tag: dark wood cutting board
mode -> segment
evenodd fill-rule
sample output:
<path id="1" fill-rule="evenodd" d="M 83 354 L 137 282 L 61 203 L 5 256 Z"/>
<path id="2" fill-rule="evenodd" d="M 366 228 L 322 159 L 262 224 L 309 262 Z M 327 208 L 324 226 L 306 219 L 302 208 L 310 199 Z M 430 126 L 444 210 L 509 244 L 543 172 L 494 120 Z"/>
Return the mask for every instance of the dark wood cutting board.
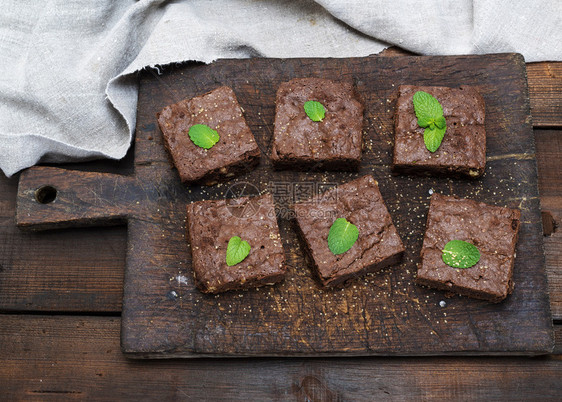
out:
<path id="1" fill-rule="evenodd" d="M 274 59 L 220 60 L 210 65 L 190 64 L 166 70 L 163 75 L 146 72 L 141 77 L 135 149 L 135 175 L 120 176 L 43 167 L 32 168 L 21 175 L 17 211 L 18 226 L 37 229 L 128 221 L 128 249 L 122 317 L 122 350 L 131 357 L 277 356 L 481 354 L 537 354 L 550 352 L 554 346 L 544 262 L 536 164 L 524 59 L 516 53 L 480 56 L 446 57 L 375 57 L 339 59 Z M 522 209 L 522 224 L 514 271 L 515 291 L 503 302 L 497 305 L 418 287 L 414 282 L 430 195 L 434 191 Z M 380 189 L 407 250 L 402 263 L 334 290 L 321 290 L 313 278 L 295 234 L 289 206 L 293 201 L 367 173 L 379 180 Z M 277 286 L 204 296 L 193 285 L 190 251 L 185 236 L 185 205 L 193 201 L 251 194 L 266 190 L 272 192 L 279 208 L 279 223 L 289 268 L 286 280 Z M 486 100 L 487 164 L 485 175 L 479 180 L 421 177 L 392 174 L 390 167 L 393 144 L 393 117 L 397 88 L 401 84 L 458 86 L 464 84 L 476 86 Z M 273 127 L 275 91 L 280 83 L 293 78 L 309 76 L 354 80 L 366 103 L 363 163 L 360 173 L 272 171 L 268 156 Z M 209 187 L 182 185 L 164 148 L 155 116 L 164 106 L 211 90 L 223 84 L 233 87 L 263 154 L 259 168 L 226 184 Z"/>

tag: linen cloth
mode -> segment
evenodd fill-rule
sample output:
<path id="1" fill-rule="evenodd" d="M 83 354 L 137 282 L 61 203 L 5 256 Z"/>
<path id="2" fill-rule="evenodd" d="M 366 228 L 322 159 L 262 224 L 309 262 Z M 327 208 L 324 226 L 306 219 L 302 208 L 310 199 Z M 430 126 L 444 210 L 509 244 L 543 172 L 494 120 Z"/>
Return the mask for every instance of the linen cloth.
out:
<path id="1" fill-rule="evenodd" d="M 4 0 L 0 5 L 0 167 L 7 177 L 39 162 L 57 162 L 107 158 L 119 159 L 125 155 L 130 145 L 135 126 L 137 98 L 137 72 L 145 68 L 155 68 L 158 73 L 165 64 L 193 60 L 209 63 L 219 58 L 276 57 L 347 57 L 374 54 L 391 45 L 428 55 L 478 54 L 504 52 L 521 52 L 527 61 L 562 60 L 562 2 L 557 0 L 476 0 L 376 1 L 354 0 L 194 0 L 176 1 L 154 0 L 98 0 L 51 0 L 43 2 L 32 0 Z"/>

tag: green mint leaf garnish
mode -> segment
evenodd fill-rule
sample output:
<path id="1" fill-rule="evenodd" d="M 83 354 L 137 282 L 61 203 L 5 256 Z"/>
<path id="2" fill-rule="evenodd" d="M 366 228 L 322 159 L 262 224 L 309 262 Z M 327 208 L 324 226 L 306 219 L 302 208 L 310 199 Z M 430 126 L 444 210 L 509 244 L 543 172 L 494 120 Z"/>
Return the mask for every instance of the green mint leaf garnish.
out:
<path id="1" fill-rule="evenodd" d="M 202 124 L 196 124 L 190 127 L 188 134 L 190 138 L 194 144 L 200 147 L 205 149 L 209 149 L 213 146 L 219 141 L 220 137 L 216 130 L 211 129 L 209 126 Z"/>
<path id="2" fill-rule="evenodd" d="M 422 127 L 428 126 L 420 124 L 420 120 L 424 121 L 427 119 L 434 120 L 443 115 L 443 110 L 438 100 L 428 93 L 423 91 L 417 91 L 413 97 L 413 101 L 415 113 L 418 119 L 418 123 Z"/>
<path id="3" fill-rule="evenodd" d="M 435 120 L 435 124 L 438 128 L 443 129 L 447 128 L 446 127 L 446 121 L 444 117 L 445 116 L 441 116 L 436 119 Z"/>
<path id="4" fill-rule="evenodd" d="M 430 127 L 431 125 L 435 125 L 435 119 L 425 116 L 418 117 L 417 115 L 418 119 L 418 125 L 421 127 Z"/>
<path id="5" fill-rule="evenodd" d="M 433 153 L 438 149 L 444 137 L 447 128 L 442 129 L 435 126 L 433 128 L 429 127 L 424 129 L 424 142 L 428 150 Z"/>
<path id="6" fill-rule="evenodd" d="M 419 91 L 414 94 L 413 99 L 414 110 L 420 127 L 425 128 L 424 133 L 424 142 L 428 150 L 433 153 L 439 148 L 446 132 L 446 120 L 443 115 L 443 110 L 438 100 L 428 93 L 423 91 Z"/>
<path id="7" fill-rule="evenodd" d="M 357 227 L 343 218 L 337 218 L 330 228 L 327 240 L 330 251 L 335 255 L 344 253 L 350 249 L 354 244 L 357 241 L 359 232 Z"/>
<path id="8" fill-rule="evenodd" d="M 310 119 L 316 122 L 321 121 L 324 119 L 325 115 L 325 109 L 323 105 L 319 102 L 315 101 L 308 101 L 304 103 L 304 108 L 305 112 Z"/>
<path id="9" fill-rule="evenodd" d="M 233 236 L 229 241 L 227 246 L 226 257 L 226 262 L 228 266 L 233 266 L 243 261 L 249 254 L 251 247 L 247 241 L 242 241 L 239 236 Z"/>
<path id="10" fill-rule="evenodd" d="M 470 243 L 460 240 L 452 240 L 446 244 L 442 252 L 442 260 L 449 266 L 455 268 L 469 268 L 477 264 L 480 259 L 480 253 L 477 247 Z"/>

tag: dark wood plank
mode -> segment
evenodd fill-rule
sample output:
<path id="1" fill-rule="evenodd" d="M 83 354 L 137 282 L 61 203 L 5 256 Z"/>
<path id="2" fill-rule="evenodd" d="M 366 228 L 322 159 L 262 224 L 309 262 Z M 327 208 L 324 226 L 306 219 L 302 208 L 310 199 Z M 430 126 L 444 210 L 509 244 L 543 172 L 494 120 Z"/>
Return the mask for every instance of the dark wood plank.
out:
<path id="1" fill-rule="evenodd" d="M 562 375 L 561 356 L 533 358 L 488 357 L 366 358 L 219 359 L 141 361 L 126 360 L 119 347 L 119 318 L 104 317 L 0 315 L 0 393 L 5 400 L 55 400 L 75 398 L 90 400 L 118 400 L 127 399 L 160 400 L 238 400 L 357 401 L 397 399 L 402 400 L 440 399 L 445 400 L 471 399 L 486 400 L 557 400 L 560 396 L 560 379 Z"/>
<path id="2" fill-rule="evenodd" d="M 533 123 L 534 127 L 562 127 L 562 62 L 541 62 L 539 63 L 528 63 L 527 68 Z"/>
<path id="3" fill-rule="evenodd" d="M 558 226 L 554 233 L 544 238 L 546 263 L 550 293 L 550 301 L 553 317 L 557 320 L 562 320 L 562 131 L 556 130 L 535 130 L 535 138 L 539 178 L 539 187 L 541 199 L 541 206 L 544 211 L 549 213 Z"/>
<path id="4" fill-rule="evenodd" d="M 51 167 L 43 166 L 27 170 L 21 173 L 17 196 L 18 202 L 16 217 L 17 224 L 20 228 L 36 230 L 70 227 L 123 224 L 135 209 L 144 195 L 135 185 L 134 177 L 106 173 L 74 171 Z"/>
<path id="5" fill-rule="evenodd" d="M 556 325 L 554 326 L 555 332 L 555 347 L 553 351 L 554 356 L 555 355 L 561 355 L 562 353 L 562 325 Z"/>
<path id="6" fill-rule="evenodd" d="M 171 356 L 289 354 L 466 353 L 484 351 L 522 352 L 522 345 L 534 337 L 531 332 L 541 327 L 536 336 L 548 345 L 550 321 L 541 248 L 542 238 L 536 184 L 536 168 L 524 69 L 521 57 L 511 55 L 481 58 L 447 58 L 397 57 L 332 60 L 224 60 L 209 66 L 193 66 L 141 81 L 138 122 L 136 162 L 145 177 L 167 183 L 178 181 L 175 172 L 161 170 L 169 161 L 154 122 L 154 113 L 166 105 L 207 91 L 221 84 L 231 85 L 236 92 L 263 153 L 267 155 L 273 121 L 275 91 L 280 82 L 297 76 L 308 75 L 354 79 L 367 104 L 366 147 L 362 172 L 375 175 L 398 228 L 407 245 L 406 261 L 401 265 L 337 291 L 320 291 L 311 278 L 289 219 L 280 219 L 281 233 L 288 247 L 289 279 L 279 286 L 247 292 L 233 292 L 218 296 L 205 296 L 194 290 L 189 268 L 190 256 L 183 235 L 163 239 L 161 234 L 174 231 L 174 221 L 184 221 L 183 205 L 196 199 L 224 197 L 233 183 L 250 182 L 261 190 L 272 191 L 281 209 L 288 206 L 275 192 L 275 183 L 345 182 L 355 175 L 332 173 L 272 172 L 266 159 L 256 171 L 225 185 L 209 188 L 192 188 L 187 193 L 179 191 L 175 185 L 162 186 L 160 193 L 170 195 L 179 202 L 173 206 L 163 196 L 158 203 L 162 218 L 130 222 L 130 250 L 125 287 L 122 340 L 125 352 L 141 356 L 154 351 Z M 497 306 L 456 298 L 448 300 L 447 312 L 438 306 L 444 295 L 412 285 L 430 189 L 523 209 L 524 225 L 519 246 L 515 280 L 518 284 L 517 292 L 507 301 Z M 451 85 L 462 83 L 476 85 L 486 98 L 488 118 L 488 173 L 482 181 L 472 182 L 427 178 L 423 179 L 391 175 L 389 168 L 392 139 L 393 98 L 398 84 L 406 82 Z M 525 309 L 534 304 L 532 323 L 525 330 Z M 531 272 L 543 272 L 533 279 L 521 267 L 534 267 Z M 145 263 L 150 257 L 157 262 L 153 268 Z M 536 292 L 542 288 L 543 297 Z"/>
<path id="7" fill-rule="evenodd" d="M 551 319 L 546 291 L 535 158 L 523 59 L 516 54 L 479 57 L 377 57 L 352 59 L 224 60 L 208 66 L 192 65 L 163 76 L 150 76 L 141 83 L 136 145 L 134 190 L 125 191 L 130 202 L 141 199 L 140 206 L 131 210 L 122 333 L 123 351 L 139 356 L 154 354 L 170 356 L 239 355 L 334 354 L 543 353 L 552 348 Z M 362 172 L 373 174 L 381 184 L 381 190 L 409 251 L 401 265 L 357 281 L 341 290 L 321 291 L 312 280 L 288 218 L 281 217 L 280 224 L 290 266 L 288 279 L 280 286 L 245 292 L 232 292 L 217 296 L 202 295 L 194 288 L 190 270 L 190 257 L 184 234 L 185 204 L 197 199 L 224 197 L 231 184 L 248 181 L 260 189 L 274 192 L 275 183 L 341 183 L 357 175 L 333 173 L 272 172 L 267 160 L 255 171 L 224 186 L 185 189 L 173 171 L 153 120 L 156 112 L 168 104 L 212 89 L 222 83 L 234 87 L 259 144 L 267 155 L 273 116 L 275 91 L 280 82 L 302 74 L 354 79 L 367 104 L 366 149 Z M 445 295 L 412 285 L 430 190 L 474 198 L 495 204 L 522 208 L 523 220 L 515 272 L 516 292 L 505 302 L 495 306 L 458 297 L 448 300 L 446 309 L 438 306 Z M 399 83 L 439 85 L 471 84 L 477 86 L 487 101 L 488 169 L 484 179 L 474 182 L 392 175 L 389 167 L 392 139 L 393 98 Z M 81 198 L 75 197 L 76 202 L 65 203 L 65 216 L 55 222 L 72 221 L 72 208 Z M 27 195 L 25 185 L 34 174 L 31 169 L 19 194 Z M 79 205 L 74 213 L 82 217 L 89 209 Z M 282 210 L 293 200 L 277 200 Z M 79 180 L 69 188 L 78 188 Z"/>
<path id="8" fill-rule="evenodd" d="M 126 249 L 126 227 L 97 228 L 94 230 L 70 229 L 38 233 L 25 232 L 15 226 L 15 211 L 18 177 L 8 179 L 0 174 L 0 311 L 52 311 L 113 312 L 117 313 L 121 312 L 122 289 Z"/>

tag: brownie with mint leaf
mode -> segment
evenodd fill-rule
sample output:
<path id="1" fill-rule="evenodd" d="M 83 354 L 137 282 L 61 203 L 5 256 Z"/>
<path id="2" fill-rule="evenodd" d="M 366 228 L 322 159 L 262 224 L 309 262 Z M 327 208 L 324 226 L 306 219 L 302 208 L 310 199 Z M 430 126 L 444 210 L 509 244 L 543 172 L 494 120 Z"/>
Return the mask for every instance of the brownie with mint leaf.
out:
<path id="1" fill-rule="evenodd" d="M 294 207 L 298 232 L 304 245 L 305 251 L 313 267 L 313 272 L 323 286 L 327 287 L 341 284 L 349 279 L 362 276 L 367 273 L 375 272 L 401 261 L 404 247 L 391 218 L 378 187 L 377 181 L 371 175 L 367 175 L 330 189 L 307 200 L 297 203 Z"/>
<path id="2" fill-rule="evenodd" d="M 395 113 L 395 139 L 393 159 L 393 167 L 395 171 L 422 174 L 452 175 L 476 178 L 485 172 L 486 152 L 485 105 L 484 99 L 474 87 L 462 86 L 456 88 L 429 86 L 400 85 Z"/>
<path id="3" fill-rule="evenodd" d="M 468 199 L 463 199 L 434 193 L 431 198 L 426 227 L 418 269 L 416 283 L 422 285 L 496 303 L 505 299 L 513 291 L 513 283 L 512 279 L 521 214 L 519 210 L 498 206 L 494 206 Z"/>
<path id="4" fill-rule="evenodd" d="M 218 293 L 233 289 L 246 289 L 276 283 L 284 279 L 286 272 L 285 257 L 275 213 L 273 198 L 269 193 L 258 197 L 242 197 L 233 199 L 207 200 L 192 203 L 187 206 L 187 233 L 192 255 L 192 267 L 196 285 L 203 293 Z"/>
<path id="5" fill-rule="evenodd" d="M 359 169 L 362 151 L 363 112 L 364 108 L 352 82 L 341 82 L 318 78 L 298 78 L 281 84 L 277 92 L 273 140 L 270 157 L 274 168 L 304 170 L 317 169 L 354 171 Z"/>
<path id="6" fill-rule="evenodd" d="M 232 89 L 226 86 L 222 86 L 208 93 L 167 106 L 157 114 L 157 120 L 163 135 L 164 143 L 171 156 L 181 179 L 185 184 L 198 183 L 210 185 L 233 178 L 252 169 L 260 162 L 260 151 L 252 133 L 244 117 L 243 112 Z"/>

